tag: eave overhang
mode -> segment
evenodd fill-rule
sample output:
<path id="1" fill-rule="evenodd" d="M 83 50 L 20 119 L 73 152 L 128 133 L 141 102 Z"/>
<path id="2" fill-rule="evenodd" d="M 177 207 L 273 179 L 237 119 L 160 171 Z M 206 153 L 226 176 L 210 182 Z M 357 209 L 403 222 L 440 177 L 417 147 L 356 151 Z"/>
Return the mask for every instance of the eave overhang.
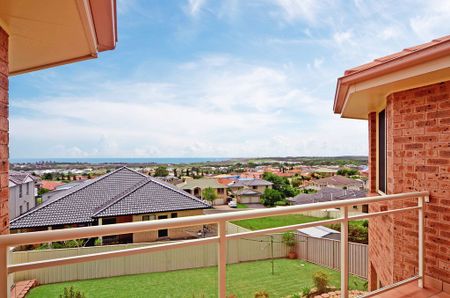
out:
<path id="1" fill-rule="evenodd" d="M 368 113 L 378 110 L 385 105 L 385 101 L 387 96 L 392 93 L 428 85 L 445 81 L 450 79 L 450 39 L 444 41 L 436 44 L 410 53 L 402 56 L 394 56 L 391 60 L 371 66 L 360 71 L 352 72 L 338 79 L 337 84 L 333 109 L 335 113 L 340 114 L 344 118 L 363 119 L 367 119 Z"/>
<path id="2" fill-rule="evenodd" d="M 8 53 L 9 67 L 9 74 L 14 75 L 98 57 L 98 52 L 115 49 L 117 39 L 116 0 L 47 0 L 43 1 L 27 0 L 2 0 L 0 4 L 0 26 L 9 34 L 9 49 Z"/>

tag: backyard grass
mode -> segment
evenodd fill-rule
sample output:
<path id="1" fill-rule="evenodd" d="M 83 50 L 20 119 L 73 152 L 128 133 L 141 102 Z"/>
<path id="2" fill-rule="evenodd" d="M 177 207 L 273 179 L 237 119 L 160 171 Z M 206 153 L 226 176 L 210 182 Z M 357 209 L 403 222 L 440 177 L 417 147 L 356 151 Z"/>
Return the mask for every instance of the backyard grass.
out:
<path id="1" fill-rule="evenodd" d="M 276 216 L 252 219 L 236 221 L 232 223 L 251 230 L 256 230 L 284 226 L 298 224 L 316 221 L 326 219 L 317 217 L 307 216 L 299 214 L 288 214 L 290 215 Z"/>
<path id="2" fill-rule="evenodd" d="M 245 204 L 239 203 L 237 204 L 237 208 L 247 208 L 249 207 Z"/>
<path id="3" fill-rule="evenodd" d="M 217 267 L 207 267 L 209 268 L 190 269 L 159 273 L 152 273 L 82 281 L 69 282 L 45 285 L 33 289 L 26 298 L 44 298 L 59 297 L 63 292 L 65 287 L 71 286 L 85 294 L 86 298 L 95 297 L 112 297 L 116 298 L 125 297 L 190 297 L 217 297 Z M 341 273 L 299 260 L 274 259 L 275 274 L 271 275 L 271 261 L 267 260 L 227 265 L 227 283 L 228 295 L 233 294 L 239 297 L 252 297 L 256 291 L 263 290 L 267 291 L 271 297 L 281 297 L 299 292 L 305 287 L 312 287 L 312 273 L 319 271 L 326 271 L 330 277 L 330 284 L 339 288 Z M 352 276 L 349 281 L 350 289 L 366 290 L 366 282 L 362 279 Z"/>

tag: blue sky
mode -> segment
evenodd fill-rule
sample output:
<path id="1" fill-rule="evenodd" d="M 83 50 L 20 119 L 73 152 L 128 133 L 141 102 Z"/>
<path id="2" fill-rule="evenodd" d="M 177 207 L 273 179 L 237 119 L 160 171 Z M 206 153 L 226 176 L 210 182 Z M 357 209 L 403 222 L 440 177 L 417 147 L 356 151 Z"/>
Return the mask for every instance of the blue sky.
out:
<path id="1" fill-rule="evenodd" d="M 332 107 L 336 81 L 345 69 L 367 62 L 376 58 L 450 33 L 450 1 L 403 1 L 401 6 L 398 1 L 258 0 L 200 0 L 178 1 L 118 0 L 119 41 L 116 50 L 100 54 L 98 59 L 12 77 L 10 81 L 10 158 L 83 157 L 227 157 L 367 154 L 367 125 L 365 121 L 342 119 L 332 113 Z"/>

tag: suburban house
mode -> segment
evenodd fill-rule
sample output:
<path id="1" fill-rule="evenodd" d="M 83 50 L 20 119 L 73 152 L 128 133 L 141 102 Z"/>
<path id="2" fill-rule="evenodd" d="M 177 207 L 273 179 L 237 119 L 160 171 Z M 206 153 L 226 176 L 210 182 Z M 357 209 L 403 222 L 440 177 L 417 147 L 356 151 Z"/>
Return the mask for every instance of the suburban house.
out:
<path id="1" fill-rule="evenodd" d="M 335 175 L 337 176 L 332 176 L 315 180 L 311 180 L 308 185 L 308 188 L 312 188 L 318 190 L 325 187 L 331 187 L 343 189 L 350 189 L 357 190 L 364 189 L 364 181 L 356 179 L 354 179 L 339 175 Z"/>
<path id="2" fill-rule="evenodd" d="M 431 288 L 450 293 L 450 202 L 449 198 L 450 184 L 450 36 L 446 36 L 375 60 L 369 63 L 347 70 L 342 77 L 338 79 L 334 104 L 334 112 L 345 118 L 368 120 L 369 142 L 369 192 L 375 195 L 419 191 L 430 191 L 429 202 L 423 203 L 424 215 L 420 220 L 424 226 L 424 237 L 419 237 L 417 232 L 420 228 L 417 211 L 371 218 L 369 225 L 369 291 L 406 279 L 420 272 L 418 257 L 422 248 L 424 253 L 424 276 L 423 281 L 426 288 Z M 401 207 L 411 206 L 412 201 L 400 201 L 369 204 L 369 213 Z M 418 249 L 416 244 L 424 242 L 423 246 Z"/>
<path id="3" fill-rule="evenodd" d="M 24 172 L 10 171 L 9 174 L 9 213 L 10 219 L 13 219 L 28 211 L 36 205 L 36 178 L 29 174 Z"/>
<path id="4" fill-rule="evenodd" d="M 65 191 L 55 195 L 35 208 L 11 221 L 10 228 L 13 233 L 17 233 L 53 229 L 58 229 L 141 221 L 199 215 L 203 215 L 203 210 L 210 206 L 197 198 L 178 189 L 175 186 L 124 167 L 102 176 L 83 182 Z M 118 243 L 147 242 L 164 239 L 180 239 L 195 238 L 202 227 L 191 227 L 187 229 L 167 229 L 155 231 L 104 237 L 103 243 Z"/>
<path id="5" fill-rule="evenodd" d="M 227 194 L 227 186 L 224 185 L 218 182 L 218 180 L 213 178 L 200 178 L 202 179 L 185 178 L 184 182 L 177 185 L 178 188 L 183 190 L 188 193 L 193 195 L 198 198 L 203 199 L 203 190 L 207 188 L 211 188 L 215 191 L 217 195 L 217 199 L 213 201 L 213 205 L 221 205 L 226 204 L 228 195 Z"/>
<path id="6" fill-rule="evenodd" d="M 244 179 L 239 179 L 235 180 L 228 185 L 231 191 L 232 195 L 234 195 L 238 203 L 244 203 L 242 204 L 251 203 L 259 203 L 261 195 L 263 194 L 265 190 L 272 187 L 273 183 L 262 179 L 252 179 L 246 178 Z"/>
<path id="7" fill-rule="evenodd" d="M 367 196 L 367 190 L 342 189 L 333 187 L 324 187 L 316 193 L 307 194 L 301 193 L 294 197 L 287 199 L 291 205 L 299 205 L 333 201 L 345 200 L 358 198 L 362 198 Z M 368 205 L 355 205 L 357 206 L 352 206 L 351 213 L 368 213 Z M 337 214 L 339 214 L 338 210 L 333 210 Z"/>

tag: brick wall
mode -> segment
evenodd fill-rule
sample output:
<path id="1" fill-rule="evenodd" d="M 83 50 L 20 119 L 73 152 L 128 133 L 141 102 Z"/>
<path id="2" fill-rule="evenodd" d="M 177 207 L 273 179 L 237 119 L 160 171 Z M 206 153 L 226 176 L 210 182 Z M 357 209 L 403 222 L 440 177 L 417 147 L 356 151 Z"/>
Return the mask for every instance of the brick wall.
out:
<path id="1" fill-rule="evenodd" d="M 439 288 L 450 289 L 450 127 L 450 80 L 441 83 L 391 94 L 387 99 L 386 113 L 387 123 L 387 185 L 388 193 L 397 193 L 413 191 L 427 190 L 431 191 L 431 202 L 425 205 L 425 273 L 427 277 L 425 283 Z M 398 215 L 386 216 L 381 219 L 371 220 L 370 227 L 370 262 L 374 267 L 378 278 L 383 284 L 399 281 L 410 276 L 417 274 L 417 227 L 417 211 Z M 370 211 L 414 205 L 411 200 L 394 202 L 387 206 L 377 205 L 371 206 Z M 383 263 L 382 256 L 389 260 Z"/>
<path id="2" fill-rule="evenodd" d="M 377 140 L 376 131 L 376 112 L 371 112 L 368 117 L 369 133 L 369 154 L 368 163 L 369 173 L 368 188 L 370 193 L 376 193 L 376 138 Z"/>
<path id="3" fill-rule="evenodd" d="M 8 126 L 8 35 L 0 26 L 0 234 L 5 234 L 9 232 L 8 203 L 9 194 L 8 183 L 8 172 L 9 164 L 8 160 L 9 156 L 8 143 L 9 143 Z"/>
<path id="4" fill-rule="evenodd" d="M 190 238 L 194 235 L 196 235 L 197 231 L 201 230 L 203 226 L 192 226 L 188 227 L 169 229 L 168 234 L 169 239 L 179 239 Z M 158 241 L 158 231 L 147 231 L 149 232 L 133 233 L 133 243 Z M 196 210 L 192 210 L 180 211 L 174 212 L 180 217 L 192 216 L 203 215 L 203 209 Z M 133 222 L 142 221 L 142 215 L 133 215 Z M 167 215 L 170 219 L 172 211 L 168 213 L 161 213 L 151 214 L 156 216 L 161 215 Z"/>

